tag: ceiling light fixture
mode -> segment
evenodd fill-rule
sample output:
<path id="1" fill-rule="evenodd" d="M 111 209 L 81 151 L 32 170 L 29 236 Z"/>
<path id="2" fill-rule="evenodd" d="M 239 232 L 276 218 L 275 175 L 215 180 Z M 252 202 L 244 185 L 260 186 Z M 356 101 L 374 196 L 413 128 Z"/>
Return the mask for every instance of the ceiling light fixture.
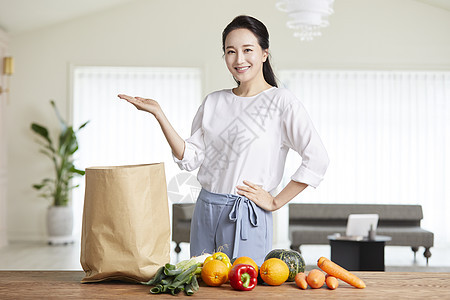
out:
<path id="1" fill-rule="evenodd" d="M 321 36 L 321 29 L 329 25 L 328 17 L 334 13 L 332 6 L 333 6 L 334 0 L 281 0 L 276 3 L 276 8 L 288 14 L 289 19 L 286 23 L 287 27 L 295 30 L 294 36 L 299 38 L 303 41 L 311 41 L 314 37 Z"/>

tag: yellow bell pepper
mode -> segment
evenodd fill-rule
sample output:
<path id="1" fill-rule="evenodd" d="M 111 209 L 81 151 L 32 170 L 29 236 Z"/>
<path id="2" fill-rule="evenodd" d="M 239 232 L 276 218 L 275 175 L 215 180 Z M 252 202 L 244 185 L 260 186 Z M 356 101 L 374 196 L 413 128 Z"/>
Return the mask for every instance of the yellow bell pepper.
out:
<path id="1" fill-rule="evenodd" d="M 209 256 L 205 259 L 204 263 L 205 265 L 208 261 L 215 260 L 219 260 L 223 262 L 227 266 L 228 270 L 230 270 L 232 266 L 229 258 L 225 253 L 221 252 L 217 252 Z"/>

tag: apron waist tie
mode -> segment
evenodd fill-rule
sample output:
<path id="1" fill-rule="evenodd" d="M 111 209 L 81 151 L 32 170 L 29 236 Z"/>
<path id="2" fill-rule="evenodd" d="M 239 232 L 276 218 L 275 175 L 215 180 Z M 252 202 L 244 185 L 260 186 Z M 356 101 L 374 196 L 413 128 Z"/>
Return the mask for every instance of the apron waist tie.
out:
<path id="1" fill-rule="evenodd" d="M 229 215 L 229 220 L 236 223 L 233 252 L 232 258 L 237 257 L 239 249 L 239 240 L 248 240 L 248 229 L 251 224 L 254 228 L 258 226 L 258 220 L 256 212 L 256 205 L 254 202 L 243 196 L 234 196 L 235 200 L 232 209 Z M 248 218 L 244 217 L 247 212 Z"/>

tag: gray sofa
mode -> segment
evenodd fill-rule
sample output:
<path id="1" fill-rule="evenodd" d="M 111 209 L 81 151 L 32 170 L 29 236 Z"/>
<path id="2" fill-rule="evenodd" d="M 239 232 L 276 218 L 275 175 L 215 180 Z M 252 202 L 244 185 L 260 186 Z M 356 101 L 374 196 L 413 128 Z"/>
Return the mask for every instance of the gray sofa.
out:
<path id="1" fill-rule="evenodd" d="M 190 243 L 190 225 L 195 206 L 195 203 L 186 203 L 184 204 L 173 204 L 172 217 L 172 239 L 176 244 L 175 250 L 178 255 L 181 251 L 180 244 L 182 242 Z"/>
<path id="2" fill-rule="evenodd" d="M 409 246 L 414 252 L 414 258 L 420 246 L 425 248 L 424 254 L 428 264 L 428 259 L 431 255 L 430 249 L 433 245 L 434 239 L 433 233 L 425 230 L 420 227 L 420 223 L 423 217 L 422 208 L 420 205 L 395 205 L 349 204 L 289 204 L 289 233 L 292 249 L 299 250 L 301 245 L 314 244 L 329 244 L 327 236 L 336 233 L 345 234 L 346 223 L 349 214 L 354 213 L 378 213 L 379 219 L 377 234 L 389 236 L 393 239 L 386 244 L 392 246 Z M 190 233 L 190 224 L 195 205 L 193 202 L 188 204 L 173 204 L 172 219 L 172 239 L 176 244 L 175 250 L 177 254 L 181 251 L 180 243 L 183 242 L 189 243 Z"/>
<path id="3" fill-rule="evenodd" d="M 434 233 L 420 228 L 420 223 L 423 218 L 422 206 L 418 205 L 394 205 L 364 204 L 289 204 L 289 233 L 291 244 L 291 249 L 300 250 L 300 245 L 315 244 L 329 244 L 327 236 L 336 233 L 345 234 L 347 219 L 349 214 L 375 213 L 379 215 L 377 234 L 389 236 L 393 239 L 385 244 L 389 246 L 410 246 L 416 259 L 416 253 L 421 246 L 425 248 L 424 254 L 428 265 L 428 260 L 431 255 L 430 249 L 433 245 L 434 241 Z"/>

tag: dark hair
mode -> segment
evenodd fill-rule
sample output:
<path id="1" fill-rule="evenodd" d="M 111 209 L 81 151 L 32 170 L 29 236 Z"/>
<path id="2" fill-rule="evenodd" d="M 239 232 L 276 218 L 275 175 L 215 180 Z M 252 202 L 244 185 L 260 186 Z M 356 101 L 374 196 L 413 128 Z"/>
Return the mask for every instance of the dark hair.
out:
<path id="1" fill-rule="evenodd" d="M 260 46 L 264 50 L 269 49 L 269 34 L 267 29 L 265 25 L 260 21 L 253 17 L 245 15 L 241 15 L 234 18 L 232 22 L 227 25 L 222 34 L 222 48 L 225 53 L 225 41 L 228 34 L 232 31 L 238 29 L 247 29 L 251 31 L 256 37 Z M 266 82 L 272 86 L 278 87 L 275 76 L 269 61 L 269 55 L 266 60 L 263 64 L 263 75 Z M 235 80 L 239 85 L 241 83 L 235 79 Z"/>

